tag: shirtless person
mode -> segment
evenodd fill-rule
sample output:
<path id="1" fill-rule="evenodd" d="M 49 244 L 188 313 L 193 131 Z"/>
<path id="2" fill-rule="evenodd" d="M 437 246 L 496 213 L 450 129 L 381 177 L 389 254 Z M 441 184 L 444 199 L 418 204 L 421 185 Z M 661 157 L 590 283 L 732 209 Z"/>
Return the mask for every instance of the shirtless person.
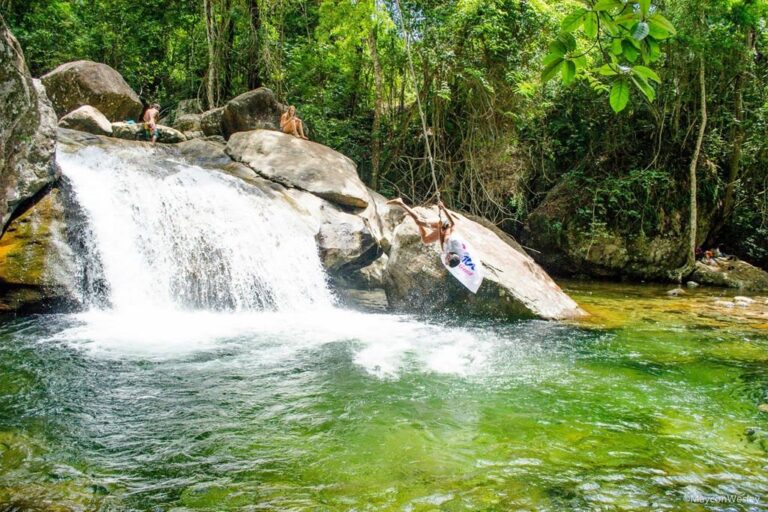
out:
<path id="1" fill-rule="evenodd" d="M 454 230 L 455 222 L 453 218 L 445 207 L 442 201 L 438 201 L 437 205 L 440 211 L 445 214 L 447 220 L 443 221 L 429 222 L 421 218 L 416 212 L 406 205 L 401 198 L 388 201 L 388 204 L 397 205 L 404 209 L 407 214 L 413 218 L 419 230 L 423 244 L 430 244 L 439 241 L 442 249 L 442 257 L 445 264 L 452 268 L 458 266 L 461 262 L 461 255 L 464 252 L 460 241 L 452 236 Z"/>
<path id="2" fill-rule="evenodd" d="M 304 135 L 302 120 L 296 116 L 296 106 L 290 106 L 287 112 L 282 115 L 280 121 L 280 125 L 281 129 L 284 133 L 293 135 L 306 140 L 309 138 Z"/>
<path id="3" fill-rule="evenodd" d="M 157 124 L 160 113 L 160 105 L 155 103 L 148 108 L 144 114 L 143 119 L 145 132 L 153 144 L 156 142 L 158 135 Z"/>

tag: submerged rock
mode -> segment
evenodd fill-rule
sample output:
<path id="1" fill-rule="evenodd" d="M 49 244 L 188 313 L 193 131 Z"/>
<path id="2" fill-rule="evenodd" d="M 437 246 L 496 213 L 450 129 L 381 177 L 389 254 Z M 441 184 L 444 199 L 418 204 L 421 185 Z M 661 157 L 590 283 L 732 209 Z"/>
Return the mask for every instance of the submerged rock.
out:
<path id="1" fill-rule="evenodd" d="M 12 215 L 21 205 L 57 179 L 59 172 L 54 159 L 56 135 L 56 116 L 46 95 L 45 89 L 39 81 L 33 80 L 29 73 L 19 44 L 0 16 L 0 88 L 2 92 L 0 98 L 0 192 L 0 234 Z"/>
<path id="2" fill-rule="evenodd" d="M 358 176 L 355 163 L 347 157 L 323 145 L 274 131 L 266 130 L 256 130 L 247 132 L 238 132 L 231 137 L 227 146 L 227 152 L 234 160 L 244 163 L 262 176 L 285 185 L 307 191 L 337 204 L 358 208 L 366 208 L 371 200 L 367 189 Z"/>
<path id="3" fill-rule="evenodd" d="M 679 296 L 684 295 L 687 293 L 681 288 L 676 288 L 665 292 L 669 296 L 675 297 Z"/>
<path id="4" fill-rule="evenodd" d="M 89 105 L 84 105 L 62 117 L 58 124 L 60 127 L 77 130 L 99 135 L 111 136 L 113 132 L 111 123 L 99 110 Z"/>
<path id="5" fill-rule="evenodd" d="M 224 107 L 221 120 L 222 134 L 228 139 L 233 133 L 261 129 L 279 130 L 279 123 L 280 117 L 285 110 L 284 106 L 277 102 L 273 92 L 269 89 L 263 87 L 242 94 L 229 101 Z"/>
<path id="6" fill-rule="evenodd" d="M 111 121 L 137 120 L 143 111 L 143 106 L 138 96 L 116 70 L 105 64 L 84 60 L 63 64 L 42 77 L 56 113 L 60 117 L 84 105 L 90 105 L 98 109 Z"/>
<path id="7" fill-rule="evenodd" d="M 400 310 L 439 311 L 449 307 L 465 313 L 538 317 L 548 319 L 564 319 L 587 315 L 528 255 L 515 249 L 489 229 L 460 215 L 454 214 L 457 218 L 456 232 L 470 243 L 479 254 L 484 264 L 485 279 L 477 295 L 473 295 L 448 273 L 439 260 L 440 250 L 438 243 L 427 246 L 422 243 L 415 223 L 409 217 L 396 228 L 388 262 L 385 282 L 388 300 L 392 306 Z M 422 216 L 437 218 L 437 211 L 428 213 L 421 208 Z"/>
<path id="8" fill-rule="evenodd" d="M 707 265 L 700 261 L 696 263 L 694 271 L 691 278 L 702 284 L 747 290 L 758 291 L 764 291 L 768 290 L 768 273 L 741 260 L 735 260 L 716 259 L 714 265 Z"/>

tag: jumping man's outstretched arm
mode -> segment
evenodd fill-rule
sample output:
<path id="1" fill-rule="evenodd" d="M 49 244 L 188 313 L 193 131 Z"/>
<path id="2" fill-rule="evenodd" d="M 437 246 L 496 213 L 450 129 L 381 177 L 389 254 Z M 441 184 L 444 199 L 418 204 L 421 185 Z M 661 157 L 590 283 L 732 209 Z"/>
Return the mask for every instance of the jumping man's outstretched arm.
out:
<path id="1" fill-rule="evenodd" d="M 441 211 L 445 214 L 447 219 L 450 224 L 451 228 L 455 225 L 455 221 L 453 217 L 445 207 L 442 201 L 438 201 L 437 205 L 440 211 Z"/>

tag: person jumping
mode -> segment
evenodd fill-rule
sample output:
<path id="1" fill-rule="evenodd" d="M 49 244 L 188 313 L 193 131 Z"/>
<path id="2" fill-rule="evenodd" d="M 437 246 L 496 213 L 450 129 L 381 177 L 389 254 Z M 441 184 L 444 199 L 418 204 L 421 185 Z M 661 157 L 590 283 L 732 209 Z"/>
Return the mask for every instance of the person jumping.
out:
<path id="1" fill-rule="evenodd" d="M 458 238 L 453 236 L 455 224 L 454 219 L 441 201 L 438 201 L 437 205 L 440 212 L 446 215 L 446 220 L 430 221 L 425 220 L 419 216 L 416 212 L 405 204 L 401 198 L 398 198 L 388 201 L 388 204 L 396 205 L 402 208 L 415 222 L 419 230 L 422 242 L 426 245 L 428 245 L 439 241 L 442 249 L 442 258 L 445 264 L 451 268 L 455 268 L 461 263 L 461 259 L 464 252 L 463 244 Z"/>

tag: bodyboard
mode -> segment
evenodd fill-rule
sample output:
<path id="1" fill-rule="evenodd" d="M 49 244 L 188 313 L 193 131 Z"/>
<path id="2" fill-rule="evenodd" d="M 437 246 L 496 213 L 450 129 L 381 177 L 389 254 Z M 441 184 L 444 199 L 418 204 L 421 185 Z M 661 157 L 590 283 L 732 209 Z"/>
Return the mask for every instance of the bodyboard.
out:
<path id="1" fill-rule="evenodd" d="M 460 282 L 472 293 L 476 294 L 483 281 L 483 268 L 482 263 L 476 251 L 463 239 L 454 235 L 453 237 L 462 244 L 463 253 L 460 255 L 461 259 L 461 263 L 455 267 L 451 268 L 446 264 L 444 254 L 441 254 L 440 259 L 444 267 Z"/>

